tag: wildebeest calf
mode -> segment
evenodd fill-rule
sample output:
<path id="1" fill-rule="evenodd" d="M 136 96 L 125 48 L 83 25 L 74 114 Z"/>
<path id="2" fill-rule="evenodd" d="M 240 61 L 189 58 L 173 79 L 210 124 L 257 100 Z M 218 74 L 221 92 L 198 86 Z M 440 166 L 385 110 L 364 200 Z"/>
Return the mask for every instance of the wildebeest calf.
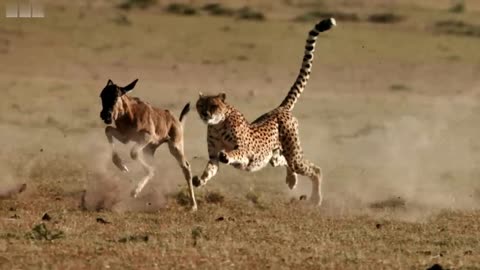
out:
<path id="1" fill-rule="evenodd" d="M 126 94 L 133 90 L 138 80 L 138 78 L 125 87 L 118 86 L 110 80 L 102 91 L 100 95 L 102 102 L 102 110 L 99 117 L 108 125 L 105 129 L 106 136 L 112 148 L 112 161 L 121 171 L 128 172 L 128 168 L 123 163 L 114 146 L 113 137 L 125 144 L 131 141 L 136 143 L 131 150 L 130 155 L 133 160 L 138 160 L 147 172 L 147 174 L 138 184 L 131 194 L 134 198 L 141 192 L 143 188 L 154 175 L 154 169 L 144 159 L 143 154 L 153 156 L 157 147 L 167 141 L 170 152 L 176 159 L 180 166 L 187 181 L 192 205 L 192 210 L 196 210 L 197 206 L 193 190 L 190 166 L 184 154 L 183 127 L 185 116 L 190 111 L 190 105 L 188 102 L 183 109 L 178 120 L 167 110 L 156 108 L 138 98 L 129 96 Z M 115 127 L 110 125 L 114 123 Z"/>

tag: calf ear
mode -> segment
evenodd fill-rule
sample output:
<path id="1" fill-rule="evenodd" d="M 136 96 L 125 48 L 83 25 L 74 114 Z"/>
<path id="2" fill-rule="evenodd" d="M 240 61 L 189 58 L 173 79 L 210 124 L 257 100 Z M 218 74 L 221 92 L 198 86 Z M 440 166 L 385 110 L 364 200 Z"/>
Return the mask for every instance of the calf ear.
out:
<path id="1" fill-rule="evenodd" d="M 131 91 L 135 86 L 138 81 L 138 79 L 135 80 L 128 85 L 124 87 L 120 88 L 122 90 L 123 94 L 125 94 Z"/>

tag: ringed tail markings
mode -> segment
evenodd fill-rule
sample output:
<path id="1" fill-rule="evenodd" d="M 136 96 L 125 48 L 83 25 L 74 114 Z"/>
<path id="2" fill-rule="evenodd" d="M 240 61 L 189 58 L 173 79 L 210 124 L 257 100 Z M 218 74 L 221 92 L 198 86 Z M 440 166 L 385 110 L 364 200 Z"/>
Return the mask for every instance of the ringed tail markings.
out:
<path id="1" fill-rule="evenodd" d="M 313 29 L 309 32 L 308 37 L 306 41 L 304 57 L 302 63 L 300 71 L 294 84 L 289 91 L 286 97 L 282 102 L 280 106 L 290 111 L 292 110 L 300 95 L 304 90 L 310 74 L 312 66 L 313 58 L 313 54 L 315 50 L 316 40 L 319 33 L 327 31 L 337 24 L 334 18 L 330 18 L 321 21 L 315 25 Z"/>

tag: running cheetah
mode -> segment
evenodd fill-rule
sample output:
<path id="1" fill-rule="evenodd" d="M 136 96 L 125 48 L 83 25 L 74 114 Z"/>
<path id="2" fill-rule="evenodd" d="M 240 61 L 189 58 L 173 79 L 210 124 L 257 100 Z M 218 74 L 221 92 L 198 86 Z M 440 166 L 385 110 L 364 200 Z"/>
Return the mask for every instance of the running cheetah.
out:
<path id="1" fill-rule="evenodd" d="M 250 124 L 241 112 L 225 102 L 227 94 L 223 93 L 216 95 L 208 96 L 201 93 L 196 104 L 196 108 L 201 119 L 208 125 L 207 139 L 208 145 L 209 161 L 202 175 L 193 177 L 193 183 L 196 187 L 203 185 L 217 173 L 220 162 L 231 165 L 239 169 L 249 171 L 256 171 L 263 168 L 270 163 L 273 166 L 286 166 L 286 182 L 292 190 L 297 184 L 297 174 L 309 177 L 312 181 L 311 201 L 318 206 L 322 203 L 321 186 L 322 176 L 320 168 L 304 158 L 300 143 L 298 131 L 298 121 L 292 114 L 292 110 L 300 95 L 303 91 L 310 76 L 316 39 L 319 33 L 330 29 L 337 24 L 334 19 L 330 18 L 319 22 L 308 34 L 302 66 L 295 82 L 280 106 L 263 115 Z"/>

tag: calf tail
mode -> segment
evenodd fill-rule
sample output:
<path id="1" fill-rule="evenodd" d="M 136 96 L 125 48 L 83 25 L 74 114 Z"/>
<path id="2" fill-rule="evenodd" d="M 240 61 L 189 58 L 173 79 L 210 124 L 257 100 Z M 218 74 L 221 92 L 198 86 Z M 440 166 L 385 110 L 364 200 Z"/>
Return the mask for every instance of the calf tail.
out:
<path id="1" fill-rule="evenodd" d="M 179 119 L 180 123 L 182 123 L 183 124 L 185 117 L 188 113 L 190 110 L 190 103 L 187 103 L 182 110 L 180 114 Z"/>

